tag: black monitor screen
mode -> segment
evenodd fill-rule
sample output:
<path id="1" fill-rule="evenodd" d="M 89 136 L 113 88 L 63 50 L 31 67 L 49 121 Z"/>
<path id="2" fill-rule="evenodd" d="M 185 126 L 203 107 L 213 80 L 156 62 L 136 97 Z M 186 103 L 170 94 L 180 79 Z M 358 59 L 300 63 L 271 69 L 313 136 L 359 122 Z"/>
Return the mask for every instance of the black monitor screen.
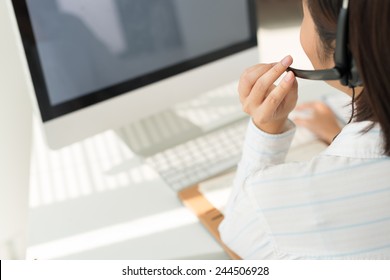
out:
<path id="1" fill-rule="evenodd" d="M 255 11 L 253 1 L 248 0 L 27 0 L 13 0 L 15 10 L 36 92 L 44 122 L 51 119 L 157 81 L 256 45 L 256 35 L 254 15 Z"/>

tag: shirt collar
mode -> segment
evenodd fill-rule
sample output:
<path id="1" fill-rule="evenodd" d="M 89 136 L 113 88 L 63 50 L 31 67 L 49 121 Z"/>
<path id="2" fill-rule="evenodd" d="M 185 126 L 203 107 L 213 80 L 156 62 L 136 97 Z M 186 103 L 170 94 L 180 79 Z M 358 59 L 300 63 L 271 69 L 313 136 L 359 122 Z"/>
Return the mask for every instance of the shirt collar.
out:
<path id="1" fill-rule="evenodd" d="M 364 121 L 362 122 L 357 122 L 346 125 L 332 143 L 322 154 L 327 155 L 339 156 L 355 158 L 382 158 L 387 157 L 383 154 L 384 152 L 384 144 L 380 127 L 378 123 L 374 124 L 372 129 L 365 133 L 364 131 L 374 123 L 370 121 Z"/>

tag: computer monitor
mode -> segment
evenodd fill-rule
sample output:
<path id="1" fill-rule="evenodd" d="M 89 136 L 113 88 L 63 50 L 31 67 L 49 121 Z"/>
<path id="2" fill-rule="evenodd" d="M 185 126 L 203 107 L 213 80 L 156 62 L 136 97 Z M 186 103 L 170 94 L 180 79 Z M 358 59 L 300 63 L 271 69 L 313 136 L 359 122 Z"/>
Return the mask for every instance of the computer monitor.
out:
<path id="1" fill-rule="evenodd" d="M 41 117 L 48 144 L 52 148 L 59 148 L 107 129 L 115 128 L 163 110 L 177 103 L 230 81 L 236 80 L 245 68 L 257 62 L 256 13 L 254 0 L 47 0 L 5 0 L 10 2 L 9 12 L 15 14 L 17 26 L 14 31 L 20 33 L 20 55 L 26 58 L 25 68 L 32 93 Z"/>

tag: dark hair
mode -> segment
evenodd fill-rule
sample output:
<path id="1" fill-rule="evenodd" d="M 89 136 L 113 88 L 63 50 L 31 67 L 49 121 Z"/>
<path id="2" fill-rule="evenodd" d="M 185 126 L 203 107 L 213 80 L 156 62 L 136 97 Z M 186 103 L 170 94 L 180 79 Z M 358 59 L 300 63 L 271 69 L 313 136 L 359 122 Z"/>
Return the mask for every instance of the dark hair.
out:
<path id="1" fill-rule="evenodd" d="M 390 43 L 390 30 L 389 26 L 390 10 L 390 1 L 386 0 L 350 0 L 349 5 L 349 48 L 356 62 L 358 70 L 364 85 L 364 90 L 356 99 L 356 121 L 363 121 L 367 120 L 378 122 L 382 129 L 384 141 L 384 154 L 390 157 L 390 53 L 389 49 Z M 327 57 L 333 56 L 335 43 L 338 15 L 342 5 L 343 0 L 307 0 L 308 7 L 311 14 L 322 44 L 323 49 Z"/>

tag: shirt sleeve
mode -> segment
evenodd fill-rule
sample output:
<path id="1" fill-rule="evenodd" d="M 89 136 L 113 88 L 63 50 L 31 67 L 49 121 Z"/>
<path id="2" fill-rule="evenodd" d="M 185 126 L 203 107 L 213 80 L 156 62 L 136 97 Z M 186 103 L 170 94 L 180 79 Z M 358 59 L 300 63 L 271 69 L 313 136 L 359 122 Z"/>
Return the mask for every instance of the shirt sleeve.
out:
<path id="1" fill-rule="evenodd" d="M 264 258 L 273 258 L 273 243 L 269 228 L 266 221 L 260 212 L 256 210 L 256 205 L 249 195 L 245 187 L 245 182 L 251 175 L 264 169 L 272 166 L 284 163 L 288 151 L 295 133 L 295 125 L 290 121 L 287 122 L 283 133 L 275 135 L 266 133 L 256 127 L 251 119 L 247 129 L 244 144 L 242 157 L 237 170 L 236 176 L 234 180 L 232 193 L 226 208 L 224 221 L 221 224 L 219 229 L 223 242 L 242 258 L 250 259 L 252 255 L 259 256 L 258 252 L 261 251 Z"/>

